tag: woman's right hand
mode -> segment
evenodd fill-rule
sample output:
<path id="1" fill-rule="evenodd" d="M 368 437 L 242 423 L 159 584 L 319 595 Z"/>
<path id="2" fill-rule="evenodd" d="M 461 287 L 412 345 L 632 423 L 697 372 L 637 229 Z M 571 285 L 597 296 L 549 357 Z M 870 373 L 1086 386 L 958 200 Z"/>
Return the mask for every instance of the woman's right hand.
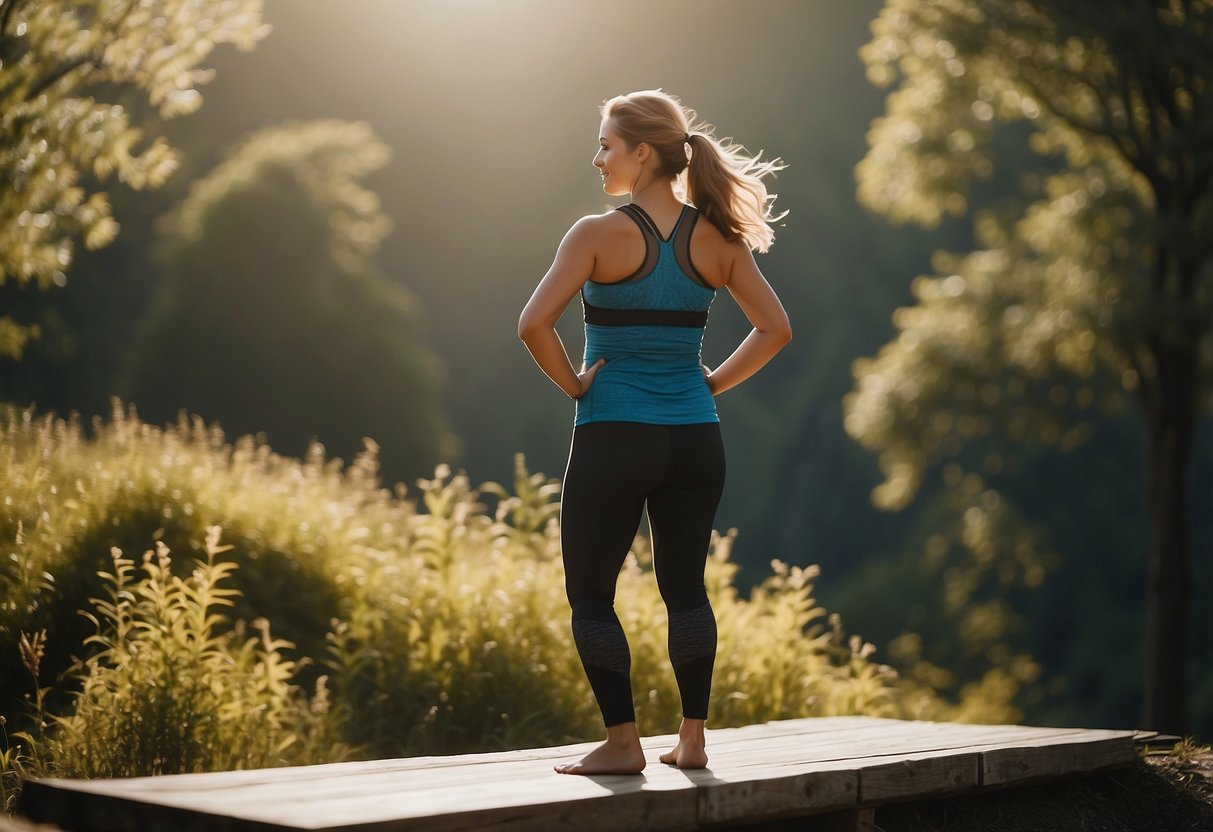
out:
<path id="1" fill-rule="evenodd" d="M 600 358 L 591 366 L 578 373 L 578 377 L 580 384 L 580 391 L 575 398 L 581 398 L 590 389 L 599 370 L 605 363 L 605 358 Z"/>

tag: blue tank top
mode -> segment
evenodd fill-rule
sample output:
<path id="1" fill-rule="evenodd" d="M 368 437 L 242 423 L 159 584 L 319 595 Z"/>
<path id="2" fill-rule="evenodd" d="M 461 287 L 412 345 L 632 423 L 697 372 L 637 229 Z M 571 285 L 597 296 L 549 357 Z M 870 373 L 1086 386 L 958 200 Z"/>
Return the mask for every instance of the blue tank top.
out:
<path id="1" fill-rule="evenodd" d="M 589 390 L 576 403 L 575 425 L 606 421 L 621 421 L 671 425 L 719 422 L 715 403 L 701 370 L 701 345 L 708 312 L 717 292 L 695 269 L 690 260 L 690 240 L 700 212 L 685 205 L 670 236 L 663 240 L 655 223 L 641 207 L 631 204 L 619 207 L 639 225 L 645 240 L 646 258 L 634 274 L 617 283 L 586 282 L 581 292 L 585 315 L 585 366 L 590 366 L 600 358 L 606 359 Z"/>

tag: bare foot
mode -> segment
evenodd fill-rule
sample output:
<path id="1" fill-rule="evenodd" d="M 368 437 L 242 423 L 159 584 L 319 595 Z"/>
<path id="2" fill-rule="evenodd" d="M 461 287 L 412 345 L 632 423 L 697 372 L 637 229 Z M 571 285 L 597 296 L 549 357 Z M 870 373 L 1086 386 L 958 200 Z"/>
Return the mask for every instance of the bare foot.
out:
<path id="1" fill-rule="evenodd" d="M 701 719 L 684 718 L 679 729 L 679 740 L 673 750 L 659 756 L 659 760 L 664 763 L 677 766 L 681 769 L 701 769 L 706 767 L 708 759 L 705 749 L 705 736 L 704 729 L 705 721 Z"/>
<path id="2" fill-rule="evenodd" d="M 657 758 L 668 765 L 676 765 L 681 769 L 707 769 L 707 753 L 702 746 L 690 745 L 682 740 L 678 740 L 678 745 L 674 746 L 672 751 L 668 751 Z"/>
<path id="3" fill-rule="evenodd" d="M 559 773 L 584 775 L 597 774 L 629 774 L 640 773 L 645 767 L 646 763 L 635 721 L 607 728 L 608 739 L 580 760 L 555 765 L 554 770 Z"/>

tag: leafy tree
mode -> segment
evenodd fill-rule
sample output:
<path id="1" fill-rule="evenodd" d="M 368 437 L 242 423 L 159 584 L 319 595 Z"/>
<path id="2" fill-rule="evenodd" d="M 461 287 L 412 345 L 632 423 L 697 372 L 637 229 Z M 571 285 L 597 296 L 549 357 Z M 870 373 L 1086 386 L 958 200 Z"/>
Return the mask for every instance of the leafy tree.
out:
<path id="1" fill-rule="evenodd" d="M 143 90 L 164 119 L 192 112 L 202 104 L 198 89 L 213 73 L 199 66 L 218 43 L 234 43 L 247 51 L 269 31 L 261 21 L 262 0 L 90 0 L 0 0 L 0 180 L 6 184 L 0 192 L 0 285 L 9 280 L 46 288 L 64 283 L 77 236 L 91 249 L 107 245 L 119 231 L 105 193 L 95 186 L 113 175 L 134 189 L 160 186 L 177 166 L 173 149 L 161 138 L 144 146 L 142 131 L 132 126 L 125 107 L 96 100 L 94 95 L 124 87 Z M 0 316 L 0 357 L 17 358 L 38 329 Z"/>
<path id="2" fill-rule="evenodd" d="M 324 120 L 264 129 L 249 138 L 226 161 L 192 187 L 188 198 L 162 222 L 160 247 L 166 275 L 142 333 L 135 341 L 124 387 L 146 417 L 166 421 L 183 408 L 216 420 L 235 433 L 264 433 L 279 446 L 301 455 L 315 438 L 348 460 L 361 450 L 364 435 L 381 442 L 381 458 L 390 475 L 401 478 L 421 475 L 455 450 L 438 398 L 439 361 L 421 341 L 413 298 L 402 286 L 386 281 L 373 262 L 380 242 L 392 225 L 375 195 L 358 181 L 385 164 L 390 153 L 366 124 Z"/>
<path id="3" fill-rule="evenodd" d="M 1109 4 L 1092 0 L 888 0 L 862 53 L 872 82 L 882 86 L 901 81 L 869 135 L 870 150 L 857 168 L 860 200 L 892 221 L 934 226 L 946 215 L 964 215 L 972 185 L 993 175 L 995 135 L 1023 135 L 1042 158 L 1038 169 L 1024 175 L 1019 193 L 975 217 L 977 251 L 935 255 L 935 275 L 914 281 L 915 305 L 896 312 L 897 338 L 855 367 L 856 385 L 846 402 L 846 429 L 867 448 L 877 451 L 885 480 L 872 494 L 877 506 L 896 510 L 911 501 L 927 469 L 944 461 L 995 476 L 1008 468 L 1016 445 L 1039 441 L 1066 450 L 1087 438 L 1093 413 L 1134 401 L 1147 426 L 1147 497 L 1152 527 L 1149 556 L 1146 723 L 1164 730 L 1184 731 L 1190 580 L 1189 479 L 1196 425 L 1209 401 L 1213 353 L 1213 120 L 1213 2 L 1181 0 Z"/>

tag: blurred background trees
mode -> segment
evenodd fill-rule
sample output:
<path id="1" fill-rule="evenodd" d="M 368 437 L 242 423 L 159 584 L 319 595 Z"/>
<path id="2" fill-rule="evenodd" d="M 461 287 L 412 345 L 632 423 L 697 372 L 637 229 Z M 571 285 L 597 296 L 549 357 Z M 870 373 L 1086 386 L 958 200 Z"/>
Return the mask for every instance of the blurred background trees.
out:
<path id="1" fill-rule="evenodd" d="M 1192 593 L 1190 487 L 1198 419 L 1209 410 L 1213 369 L 1213 95 L 1213 4 L 1163 2 L 1110 8 L 1104 3 L 986 1 L 927 4 L 890 0 L 874 25 L 875 38 L 862 50 L 871 79 L 881 85 L 901 81 L 869 135 L 870 151 L 858 167 L 860 200 L 891 219 L 936 226 L 944 214 L 964 214 L 971 183 L 994 175 L 993 136 L 1006 123 L 1021 126 L 1017 134 L 1042 160 L 1021 170 L 1021 185 L 976 215 L 976 250 L 965 255 L 938 253 L 932 264 L 937 275 L 914 281 L 915 305 L 897 310 L 898 336 L 872 360 L 856 363 L 857 389 L 848 397 L 847 424 L 851 435 L 879 454 L 884 481 L 873 493 L 881 508 L 901 509 L 913 498 L 926 471 L 945 462 L 945 486 L 965 489 L 985 476 L 997 481 L 1008 473 L 1007 457 L 1023 442 L 1069 450 L 1090 439 L 1092 414 L 1122 411 L 1126 394 L 1136 404 L 1146 428 L 1145 498 L 1150 515 L 1146 693 L 1142 724 L 1185 732 L 1189 611 Z M 1024 551 L 988 541 L 978 560 L 1005 562 L 1009 576 L 1025 563 Z M 967 530 L 981 523 L 980 509 L 969 507 L 962 517 Z M 1005 498 L 993 488 L 982 499 L 996 506 Z"/>
<path id="2" fill-rule="evenodd" d="M 171 145 L 158 138 L 143 147 L 144 132 L 132 125 L 128 111 L 121 104 L 100 102 L 92 94 L 117 87 L 138 89 L 164 119 L 196 111 L 202 102 L 197 87 L 210 80 L 212 72 L 199 66 L 218 43 L 233 43 L 248 50 L 269 31 L 261 21 L 261 0 L 227 0 L 205 3 L 182 0 L 143 4 L 112 0 L 85 3 L 33 0 L 8 0 L 0 5 L 0 178 L 6 185 L 0 193 L 0 284 L 62 286 L 74 255 L 74 241 L 81 237 L 87 248 L 97 249 L 111 242 L 118 229 L 105 193 L 96 184 L 113 176 L 134 189 L 161 186 L 177 164 Z M 38 336 L 39 326 L 0 316 L 0 357 L 19 357 L 29 338 Z"/>
<path id="3" fill-rule="evenodd" d="M 235 433 L 263 431 L 279 452 L 296 455 L 313 435 L 348 460 L 366 434 L 382 447 L 385 483 L 430 477 L 436 456 L 466 470 L 472 481 L 510 481 L 518 450 L 536 470 L 559 474 L 567 451 L 572 411 L 515 340 L 516 317 L 567 227 L 581 215 L 608 209 L 592 167 L 600 101 L 622 91 L 662 85 L 741 142 L 792 161 L 773 186 L 789 216 L 762 265 L 792 315 L 798 338 L 765 372 L 719 401 L 731 465 L 718 525 L 740 529 L 731 553 L 741 594 L 769 577 L 771 559 L 822 566 L 815 592 L 911 681 L 948 697 L 936 716 L 1133 727 L 1141 717 L 1144 603 L 1142 555 L 1149 543 L 1142 436 L 1130 392 L 1083 327 L 1061 313 L 1098 315 L 1106 297 L 1083 295 L 1090 266 L 1038 266 L 1043 249 L 1021 263 L 1043 294 L 1025 299 L 977 253 L 932 262 L 932 252 L 978 252 L 1010 246 L 1028 205 L 1052 202 L 1045 183 L 1082 163 L 1028 145 L 1042 121 L 992 114 L 988 123 L 935 88 L 919 103 L 973 136 L 930 164 L 968 164 L 978 176 L 960 203 L 945 195 L 938 225 L 928 232 L 893 227 L 856 201 L 855 174 L 872 120 L 886 111 L 885 93 L 867 82 L 859 53 L 885 3 L 769 0 L 747 4 L 745 26 L 725 0 L 621 1 L 615 16 L 552 0 L 363 0 L 337 7 L 319 0 L 265 0 L 265 18 L 275 29 L 253 52 L 214 50 L 206 105 L 186 118 L 164 120 L 143 90 L 107 83 L 88 93 L 121 104 L 128 124 L 177 148 L 175 172 L 158 189 L 107 193 L 122 232 L 105 248 L 75 252 L 66 285 L 44 294 L 10 279 L 0 289 L 4 315 L 42 327 L 20 362 L 0 364 L 0 399 L 49 411 L 109 416 L 111 394 L 126 392 L 142 414 L 163 422 L 184 405 Z M 926 398 L 886 416 L 907 439 L 896 451 L 922 472 L 914 500 L 898 513 L 876 509 L 870 495 L 888 479 L 877 457 L 847 434 L 842 400 L 855 386 L 852 362 L 878 353 L 912 321 L 934 358 L 903 363 Z M 1198 734 L 1213 729 L 1213 612 L 1197 605 L 1189 629 L 1191 724 Z M 1210 432 L 1197 430 L 1191 473 L 1192 548 L 1203 553 L 1213 546 Z M 991 344 L 957 342 L 981 313 L 1030 331 L 1037 345 L 1016 364 Z M 707 333 L 706 360 L 721 361 L 748 327 L 724 297 Z M 336 225 L 323 206 L 370 223 L 356 257 L 333 254 Z M 1054 230 L 1041 213 L 1032 233 L 1070 239 L 1068 228 L 1118 214 L 1107 201 L 1082 205 Z M 911 45 L 948 73 L 943 36 L 924 24 Z M 992 34 L 974 25 L 947 43 L 974 53 Z M 165 524 L 156 508 L 133 520 L 144 541 Z M 1193 562 L 1193 585 L 1207 594 L 1213 558 Z M 567 344 L 581 344 L 575 308 L 560 325 Z M 1120 236 L 1133 252 L 1151 228 L 1135 224 Z M 8 31 L 36 4 L 9 4 Z M 429 457 L 407 443 L 432 427 Z M 1106 196 L 1141 200 L 1108 177 Z M 1092 184 L 1063 178 L 1056 199 Z M 80 167 L 89 193 L 102 190 L 95 173 Z M 1115 240 L 1107 246 L 1114 271 L 1124 265 Z M 1057 242 L 1069 265 L 1088 256 Z M 207 386 L 219 366 L 232 389 Z M 1042 362 L 1038 377 L 1022 371 L 1033 355 Z M 1024 436 L 1009 432 L 1017 408 Z M 960 3 L 922 5 L 951 13 Z M 929 396 L 940 408 L 927 426 Z"/>
<path id="4" fill-rule="evenodd" d="M 315 439 L 347 460 L 360 450 L 363 437 L 378 437 L 381 462 L 392 471 L 424 471 L 455 455 L 455 446 L 438 398 L 439 362 L 418 334 L 420 322 L 409 290 L 385 280 L 373 260 L 380 241 L 392 228 L 375 195 L 359 182 L 386 163 L 390 152 L 365 123 L 327 121 L 266 127 L 241 144 L 226 161 L 192 187 L 189 195 L 160 225 L 163 274 L 139 337 L 133 343 L 119 391 L 154 422 L 171 421 L 181 408 L 216 420 L 236 434 L 263 433 L 280 451 L 301 455 Z"/>

